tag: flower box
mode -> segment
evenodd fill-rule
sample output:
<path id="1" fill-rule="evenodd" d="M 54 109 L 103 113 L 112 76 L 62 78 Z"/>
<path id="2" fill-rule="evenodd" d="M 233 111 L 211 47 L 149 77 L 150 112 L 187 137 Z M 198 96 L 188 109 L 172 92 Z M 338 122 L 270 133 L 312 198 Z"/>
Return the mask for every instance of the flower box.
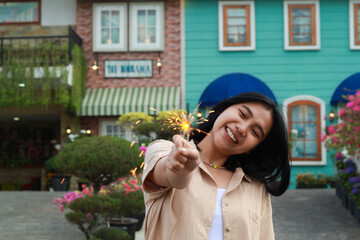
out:
<path id="1" fill-rule="evenodd" d="M 360 208 L 357 208 L 359 207 L 355 204 L 357 203 L 354 203 L 353 208 L 353 214 L 354 216 L 358 221 L 360 224 Z"/>
<path id="2" fill-rule="evenodd" d="M 341 202 L 344 208 L 348 209 L 348 199 L 349 197 L 346 191 L 342 185 L 340 185 L 340 196 Z"/>
<path id="3" fill-rule="evenodd" d="M 336 195 L 340 200 L 341 198 L 341 184 L 340 183 L 336 181 L 335 183 L 335 187 Z"/>

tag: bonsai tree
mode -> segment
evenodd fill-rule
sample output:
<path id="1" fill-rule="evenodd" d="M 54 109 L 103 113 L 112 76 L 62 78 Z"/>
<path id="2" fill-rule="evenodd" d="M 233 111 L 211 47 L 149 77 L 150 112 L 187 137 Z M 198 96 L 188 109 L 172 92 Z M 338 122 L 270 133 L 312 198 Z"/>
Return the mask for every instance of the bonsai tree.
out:
<path id="1" fill-rule="evenodd" d="M 87 179 L 93 184 L 94 194 L 98 193 L 102 185 L 107 185 L 119 178 L 128 174 L 133 169 L 140 166 L 143 161 L 143 157 L 139 157 L 140 153 L 139 147 L 135 146 L 131 147 L 131 143 L 124 139 L 107 136 L 92 136 L 94 137 L 83 138 L 75 141 L 67 145 L 66 148 L 59 152 L 55 159 L 56 168 L 68 173 L 70 173 L 78 177 Z"/>
<path id="2" fill-rule="evenodd" d="M 131 202 L 138 193 L 131 193 L 115 191 L 110 191 L 110 183 L 129 174 L 130 171 L 140 166 L 143 161 L 143 157 L 140 157 L 140 151 L 138 146 L 131 146 L 130 142 L 124 139 L 117 138 L 106 136 L 94 136 L 80 139 L 68 144 L 55 158 L 55 164 L 56 168 L 82 178 L 88 179 L 92 184 L 91 189 L 93 191 L 87 194 L 74 192 L 73 193 L 65 194 L 63 199 L 59 198 L 54 200 L 54 204 L 59 204 L 60 210 L 63 211 L 64 207 L 71 211 L 65 214 L 65 218 L 72 223 L 78 225 L 79 229 L 84 233 L 87 240 L 94 237 L 102 239 L 127 239 L 127 234 L 106 227 L 108 221 L 114 216 L 124 216 L 131 213 L 137 208 L 138 202 Z M 119 236 L 115 238 L 114 235 Z"/>

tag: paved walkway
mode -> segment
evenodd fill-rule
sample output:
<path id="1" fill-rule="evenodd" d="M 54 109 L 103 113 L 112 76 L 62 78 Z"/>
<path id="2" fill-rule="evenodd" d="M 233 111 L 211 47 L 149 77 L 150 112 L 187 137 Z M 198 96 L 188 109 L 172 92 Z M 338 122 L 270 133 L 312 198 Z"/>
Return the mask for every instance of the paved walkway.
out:
<path id="1" fill-rule="evenodd" d="M 360 225 L 350 213 L 341 206 L 340 200 L 336 197 L 334 189 L 324 189 L 320 190 L 290 190 L 280 198 L 272 197 L 273 207 L 274 227 L 277 240 L 360 240 Z M 52 200 L 56 197 L 60 197 L 64 193 L 58 192 L 8 192 L 0 191 L 0 240 L 84 240 L 85 238 L 82 232 L 75 226 L 66 221 L 63 214 L 53 205 Z M 144 240 L 143 231 L 139 231 L 136 235 L 136 240 Z"/>

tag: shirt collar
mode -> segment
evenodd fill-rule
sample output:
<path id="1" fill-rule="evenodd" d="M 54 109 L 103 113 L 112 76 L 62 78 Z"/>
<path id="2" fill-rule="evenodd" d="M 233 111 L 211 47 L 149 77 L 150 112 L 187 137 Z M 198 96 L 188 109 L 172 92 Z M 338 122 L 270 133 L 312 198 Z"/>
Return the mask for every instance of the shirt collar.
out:
<path id="1" fill-rule="evenodd" d="M 237 167 L 234 174 L 239 174 L 240 179 L 241 178 L 244 178 L 246 180 L 250 183 L 252 182 L 251 177 L 248 176 L 244 173 L 242 168 L 238 167 L 238 169 Z"/>

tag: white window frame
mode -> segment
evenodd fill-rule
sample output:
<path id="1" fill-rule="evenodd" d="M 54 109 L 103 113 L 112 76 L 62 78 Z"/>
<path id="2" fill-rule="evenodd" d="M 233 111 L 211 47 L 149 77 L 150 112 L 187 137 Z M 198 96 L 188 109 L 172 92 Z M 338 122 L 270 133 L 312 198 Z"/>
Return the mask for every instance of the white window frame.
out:
<path id="1" fill-rule="evenodd" d="M 299 95 L 297 96 L 291 97 L 287 99 L 283 102 L 283 112 L 285 120 L 287 125 L 288 121 L 287 116 L 288 109 L 288 105 L 294 102 L 299 101 L 311 101 L 316 103 L 320 105 L 320 130 L 321 132 L 325 132 L 326 124 L 326 115 L 325 102 L 321 99 L 314 96 L 306 95 Z M 321 160 L 319 161 L 308 161 L 304 160 L 304 161 L 299 160 L 295 161 L 292 161 L 292 165 L 295 166 L 323 166 L 327 164 L 327 154 L 325 144 L 324 142 L 321 142 Z M 317 137 L 320 138 L 320 136 Z"/>
<path id="2" fill-rule="evenodd" d="M 360 1 L 356 0 L 357 1 L 351 0 L 349 2 L 349 31 L 350 49 L 355 50 L 360 50 L 360 44 L 356 44 L 355 41 L 355 22 L 354 9 L 354 5 L 356 4 L 360 4 Z"/>
<path id="3" fill-rule="evenodd" d="M 219 1 L 218 6 L 218 25 L 219 33 L 218 31 L 219 37 L 219 50 L 222 51 L 254 51 L 256 48 L 255 22 L 255 10 L 254 1 Z M 249 5 L 250 9 L 250 45 L 248 46 L 225 46 L 224 43 L 223 14 L 223 7 L 229 5 Z"/>
<path id="4" fill-rule="evenodd" d="M 147 3 L 141 2 L 131 2 L 129 4 L 130 8 L 129 12 L 130 16 L 130 41 L 129 39 L 130 45 L 130 51 L 164 51 L 164 2 L 145 2 Z M 151 9 L 156 11 L 156 24 L 157 22 L 156 31 L 156 43 L 144 43 L 146 44 L 137 43 L 138 32 L 137 31 L 137 13 L 136 15 L 138 9 L 143 9 L 147 10 Z"/>
<path id="5" fill-rule="evenodd" d="M 94 3 L 93 6 L 93 52 L 122 52 L 127 51 L 127 3 Z M 120 22 L 119 43 L 117 44 L 101 44 L 101 10 L 118 10 L 120 13 Z"/>
<path id="6" fill-rule="evenodd" d="M 289 0 L 285 0 L 284 3 L 284 49 L 287 50 L 318 50 L 321 48 L 320 29 L 320 5 L 318 0 L 310 0 L 312 1 L 305 0 L 295 1 Z M 290 45 L 289 18 L 289 5 L 303 5 L 305 4 L 314 4 L 315 6 L 315 20 L 316 34 L 315 32 L 316 41 L 315 45 L 297 46 L 292 46 Z"/>
<path id="7" fill-rule="evenodd" d="M 116 125 L 120 127 L 120 126 L 121 125 L 117 124 L 118 119 L 116 118 L 108 118 L 104 119 L 100 119 L 99 122 L 99 135 L 102 136 L 107 136 L 106 131 L 106 127 L 109 125 Z M 138 142 L 138 139 L 136 135 L 134 138 L 133 134 L 134 135 L 130 128 L 126 128 L 125 131 L 125 139 L 131 142 L 134 141 Z"/>

